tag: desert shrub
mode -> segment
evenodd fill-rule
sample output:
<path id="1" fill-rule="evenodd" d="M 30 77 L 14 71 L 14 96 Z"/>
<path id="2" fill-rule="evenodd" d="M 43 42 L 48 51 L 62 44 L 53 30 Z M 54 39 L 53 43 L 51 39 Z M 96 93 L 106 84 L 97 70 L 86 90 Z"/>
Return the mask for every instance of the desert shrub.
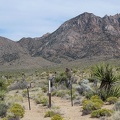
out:
<path id="1" fill-rule="evenodd" d="M 28 85 L 26 81 L 22 80 L 22 81 L 17 82 L 11 85 L 9 89 L 12 90 L 20 89 L 24 89 L 27 88 L 27 84 Z"/>
<path id="2" fill-rule="evenodd" d="M 52 120 L 64 120 L 62 116 L 58 114 L 54 115 L 51 119 Z"/>
<path id="3" fill-rule="evenodd" d="M 120 111 L 120 101 L 116 103 L 115 102 L 114 109 L 116 111 Z"/>
<path id="4" fill-rule="evenodd" d="M 14 118 L 18 118 L 16 117 L 21 118 L 23 117 L 25 112 L 23 107 L 19 104 L 16 103 L 14 104 L 8 109 L 9 115 L 9 119 L 12 118 L 10 119 Z"/>
<path id="5" fill-rule="evenodd" d="M 103 101 L 107 100 L 107 98 L 111 97 L 111 96 L 119 98 L 117 97 L 120 97 L 120 87 L 116 87 L 114 86 L 109 89 L 105 90 L 104 88 L 102 89 L 98 92 L 99 96 L 101 96 L 102 100 L 105 100 Z"/>
<path id="6" fill-rule="evenodd" d="M 4 99 L 6 92 L 5 90 L 1 90 L 0 93 L 0 100 L 4 100 Z"/>
<path id="7" fill-rule="evenodd" d="M 109 99 L 108 97 L 106 101 L 110 104 L 113 104 L 117 102 L 118 100 L 118 98 L 116 97 L 109 97 Z"/>
<path id="8" fill-rule="evenodd" d="M 60 75 L 55 78 L 55 82 L 57 82 L 57 83 L 62 81 L 66 81 L 67 79 L 66 75 L 64 74 L 62 74 Z"/>
<path id="9" fill-rule="evenodd" d="M 112 110 L 104 109 L 100 109 L 98 110 L 92 111 L 91 116 L 91 117 L 95 117 L 98 118 L 102 116 L 111 116 L 113 112 Z"/>
<path id="10" fill-rule="evenodd" d="M 13 96 L 13 100 L 16 102 L 23 102 L 23 97 L 20 95 L 16 94 Z"/>
<path id="11" fill-rule="evenodd" d="M 120 111 L 115 111 L 111 118 L 111 120 L 120 120 Z"/>
<path id="12" fill-rule="evenodd" d="M 100 99 L 100 97 L 96 95 L 94 96 L 93 96 L 89 99 L 93 102 L 98 103 L 102 105 L 105 103 Z"/>
<path id="13" fill-rule="evenodd" d="M 41 100 L 44 95 L 43 93 L 41 93 L 37 94 L 37 95 L 34 99 L 36 103 L 36 104 L 40 104 L 41 102 Z"/>
<path id="14" fill-rule="evenodd" d="M 92 102 L 99 103 L 101 106 L 105 103 L 100 99 L 93 99 Z"/>
<path id="15" fill-rule="evenodd" d="M 25 88 L 22 92 L 22 96 L 25 97 L 27 97 L 27 90 Z"/>
<path id="16" fill-rule="evenodd" d="M 40 93 L 38 94 L 37 95 L 34 100 L 35 100 L 36 104 L 42 104 L 43 106 L 47 106 L 48 104 L 48 98 L 43 96 L 45 95 L 42 93 Z"/>
<path id="17" fill-rule="evenodd" d="M 6 95 L 6 96 L 5 100 L 8 105 L 11 105 L 15 103 L 23 102 L 23 97 L 20 95 L 16 93 L 13 95 Z"/>
<path id="18" fill-rule="evenodd" d="M 0 90 L 7 90 L 7 86 L 4 80 L 0 80 Z"/>
<path id="19" fill-rule="evenodd" d="M 6 114 L 8 107 L 5 103 L 1 101 L 0 104 L 0 117 L 4 117 Z"/>
<path id="20" fill-rule="evenodd" d="M 2 120 L 9 120 L 7 119 L 9 118 L 6 117 L 2 118 Z"/>
<path id="21" fill-rule="evenodd" d="M 85 95 L 86 98 L 89 99 L 96 94 L 92 91 L 89 92 L 88 91 Z"/>
<path id="22" fill-rule="evenodd" d="M 64 97 L 66 93 L 64 92 L 66 91 L 60 90 L 56 93 L 56 96 L 60 97 Z"/>
<path id="23" fill-rule="evenodd" d="M 92 112 L 93 110 L 97 110 L 101 108 L 102 106 L 100 103 L 91 101 L 92 100 L 84 100 L 82 106 L 83 104 L 83 114 L 88 114 Z"/>
<path id="24" fill-rule="evenodd" d="M 101 98 L 97 95 L 95 95 L 90 98 L 91 100 L 95 99 L 99 99 Z"/>
<path id="25" fill-rule="evenodd" d="M 41 98 L 38 98 L 38 97 L 34 99 L 36 104 L 40 104 L 41 102 Z"/>
<path id="26" fill-rule="evenodd" d="M 41 88 L 44 93 L 48 91 L 48 87 L 46 86 L 44 86 Z"/>
<path id="27" fill-rule="evenodd" d="M 44 116 L 45 117 L 51 117 L 55 115 L 56 113 L 53 111 L 47 111 Z"/>
<path id="28" fill-rule="evenodd" d="M 58 91 L 54 91 L 50 94 L 53 96 L 55 96 L 57 92 Z"/>
<path id="29" fill-rule="evenodd" d="M 44 106 L 47 106 L 48 104 L 48 98 L 47 97 L 43 97 L 41 100 L 41 104 Z"/>
<path id="30" fill-rule="evenodd" d="M 76 91 L 73 87 L 72 92 L 72 99 L 75 99 L 77 95 L 76 96 Z M 71 96 L 71 90 L 69 90 L 65 92 L 67 93 L 65 94 L 69 94 L 67 95 Z"/>

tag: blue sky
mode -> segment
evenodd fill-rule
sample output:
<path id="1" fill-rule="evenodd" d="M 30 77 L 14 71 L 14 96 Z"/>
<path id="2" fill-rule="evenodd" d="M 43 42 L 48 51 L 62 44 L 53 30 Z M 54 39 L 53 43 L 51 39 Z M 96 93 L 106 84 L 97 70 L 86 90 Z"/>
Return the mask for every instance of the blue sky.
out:
<path id="1" fill-rule="evenodd" d="M 118 13 L 120 13 L 120 0 L 0 0 L 0 36 L 6 37 L 15 41 L 19 40 L 23 37 L 40 37 L 48 32 L 52 33 L 54 31 L 64 22 L 84 12 L 89 12 L 102 17 L 106 15 L 114 15 Z"/>

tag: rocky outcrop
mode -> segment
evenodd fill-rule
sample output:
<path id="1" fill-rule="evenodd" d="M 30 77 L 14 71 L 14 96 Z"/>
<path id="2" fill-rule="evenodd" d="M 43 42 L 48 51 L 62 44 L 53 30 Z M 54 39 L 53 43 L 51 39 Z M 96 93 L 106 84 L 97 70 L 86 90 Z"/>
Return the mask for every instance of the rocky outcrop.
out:
<path id="1" fill-rule="evenodd" d="M 112 16 L 104 16 L 103 18 L 93 15 L 95 14 L 89 13 L 84 13 L 74 18 L 69 20 L 64 23 L 54 32 L 47 37 L 46 37 L 43 45 L 37 49 L 36 50 L 36 54 L 35 52 L 34 56 L 41 56 L 49 60 L 57 62 L 61 62 L 61 58 L 63 58 L 71 61 L 72 60 L 88 58 L 94 58 L 98 57 L 107 58 L 119 58 L 120 56 L 120 14 L 119 14 Z"/>

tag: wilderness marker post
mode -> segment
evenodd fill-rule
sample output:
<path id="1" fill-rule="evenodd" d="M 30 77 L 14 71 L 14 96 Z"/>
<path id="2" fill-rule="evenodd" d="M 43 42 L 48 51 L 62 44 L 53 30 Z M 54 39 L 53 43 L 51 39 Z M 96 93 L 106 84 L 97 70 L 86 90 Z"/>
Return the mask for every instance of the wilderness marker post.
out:
<path id="1" fill-rule="evenodd" d="M 73 100 L 72 89 L 72 80 L 70 80 L 71 84 L 70 82 L 71 88 L 71 104 L 73 107 Z"/>
<path id="2" fill-rule="evenodd" d="M 31 109 L 30 102 L 29 91 L 29 87 L 27 87 L 27 91 L 28 97 L 29 109 L 30 111 Z"/>
<path id="3" fill-rule="evenodd" d="M 49 103 L 48 107 L 51 108 L 51 80 L 49 78 L 49 88 L 48 93 L 49 99 Z"/>
<path id="4" fill-rule="evenodd" d="M 71 96 L 71 104 L 73 107 L 73 99 L 72 95 L 73 97 L 72 92 L 72 74 L 70 69 L 66 68 L 66 71 L 65 72 L 69 81 L 70 88 Z"/>

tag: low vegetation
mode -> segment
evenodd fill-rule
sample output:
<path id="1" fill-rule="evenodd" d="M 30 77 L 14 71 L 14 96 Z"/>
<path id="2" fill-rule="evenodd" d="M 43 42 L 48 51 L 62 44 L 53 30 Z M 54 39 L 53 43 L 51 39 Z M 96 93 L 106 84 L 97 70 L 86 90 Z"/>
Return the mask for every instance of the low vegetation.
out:
<path id="1" fill-rule="evenodd" d="M 91 117 L 94 117 L 99 118 L 103 116 L 107 116 L 107 117 L 112 115 L 113 111 L 108 109 L 98 109 L 100 110 L 96 110 L 91 113 Z"/>
<path id="2" fill-rule="evenodd" d="M 106 101 L 110 104 L 115 104 L 118 100 L 118 98 L 116 97 L 109 97 L 109 99 L 108 97 Z"/>
<path id="3" fill-rule="evenodd" d="M 50 119 L 53 120 L 64 120 L 64 119 L 61 115 L 57 114 L 55 115 Z"/>
<path id="4" fill-rule="evenodd" d="M 22 107 L 22 102 L 26 99 L 28 98 L 28 94 L 27 87 L 29 90 L 29 99 L 32 99 L 36 104 L 36 105 L 48 108 L 49 101 L 48 98 L 48 84 L 49 74 L 53 74 L 54 76 L 52 83 L 51 93 L 52 97 L 54 96 L 59 97 L 62 99 L 72 100 L 75 103 L 73 104 L 82 105 L 82 111 L 83 115 L 90 114 L 91 114 L 91 117 L 95 117 L 97 118 L 105 116 L 107 117 L 110 116 L 114 120 L 119 120 L 118 114 L 119 115 L 120 113 L 120 80 L 119 73 L 120 75 L 120 69 L 117 68 L 119 67 L 113 67 L 109 64 L 101 64 L 82 70 L 78 69 L 80 68 L 71 69 L 69 73 L 65 73 L 67 72 L 62 70 L 55 73 L 55 70 L 51 70 L 41 71 L 41 72 L 37 70 L 31 73 L 27 73 L 23 72 L 21 73 L 17 73 L 17 75 L 13 74 L 6 76 L 1 76 L 0 81 L 0 117 L 4 120 L 18 120 L 24 117 L 25 111 L 23 105 Z M 52 108 L 45 112 L 44 117 L 52 117 L 49 119 L 54 120 L 64 120 L 60 113 Z M 113 110 L 105 109 L 102 107 L 105 105 L 112 105 L 114 106 Z M 53 101 L 53 106 L 51 107 L 55 107 Z M 72 82 L 72 87 L 71 85 Z"/>

